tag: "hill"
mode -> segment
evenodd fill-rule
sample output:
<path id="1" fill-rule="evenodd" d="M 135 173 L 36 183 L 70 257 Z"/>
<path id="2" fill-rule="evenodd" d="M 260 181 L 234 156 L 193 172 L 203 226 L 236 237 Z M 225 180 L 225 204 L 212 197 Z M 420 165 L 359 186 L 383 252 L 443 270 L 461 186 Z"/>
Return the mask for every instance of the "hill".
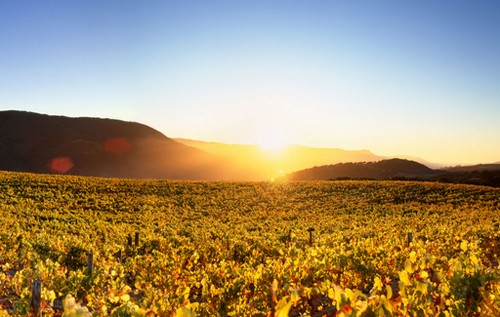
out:
<path id="1" fill-rule="evenodd" d="M 54 173 L 89 176 L 128 178 L 157 178 L 203 180 L 214 180 L 229 177 L 230 173 L 220 162 L 211 155 L 199 149 L 187 146 L 171 139 L 154 129 L 142 124 L 117 120 L 96 118 L 73 118 L 61 116 L 54 116 L 22 111 L 0 111 L 0 170 L 40 173 Z"/>
<path id="2" fill-rule="evenodd" d="M 107 177 L 203 180 L 233 180 L 256 181 L 282 177 L 288 173 L 291 180 L 314 180 L 344 178 L 363 178 L 384 179 L 396 177 L 429 178 L 452 182 L 461 182 L 497 186 L 500 182 L 496 173 L 476 173 L 483 170 L 500 169 L 500 164 L 492 164 L 452 168 L 436 171 L 429 168 L 433 164 L 420 159 L 418 163 L 403 159 L 390 160 L 366 150 L 353 151 L 334 148 L 319 148 L 296 145 L 288 145 L 279 150 L 265 150 L 257 145 L 242 145 L 169 138 L 158 131 L 140 123 L 98 118 L 76 118 L 46 115 L 22 111 L 0 111 L 0 170 L 39 173 L 49 173 Z"/>
<path id="3" fill-rule="evenodd" d="M 377 162 L 347 163 L 340 163 L 335 165 L 331 165 L 316 167 L 295 172 L 285 176 L 289 181 L 306 180 L 323 180 L 349 178 L 360 179 L 375 179 L 380 180 L 385 179 L 389 179 L 397 177 L 412 178 L 427 178 L 443 174 L 442 172 L 431 169 L 422 164 L 412 161 L 401 159 L 390 159 Z"/>
<path id="4" fill-rule="evenodd" d="M 426 166 L 432 169 L 439 169 L 444 167 L 443 164 L 430 162 L 426 160 L 419 157 L 417 157 L 406 155 L 395 155 L 387 157 L 383 158 L 385 159 L 390 159 L 395 158 L 407 160 L 414 161 L 421 164 Z"/>
<path id="5" fill-rule="evenodd" d="M 436 181 L 444 183 L 452 183 L 469 184 L 496 187 L 500 187 L 500 170 L 497 165 L 493 164 L 449 168 L 437 170 L 431 169 L 424 165 L 413 161 L 401 159 L 390 159 L 377 162 L 349 163 L 342 163 L 311 168 L 288 174 L 279 179 L 293 181 L 317 180 L 354 179 L 374 179 L 378 180 L 397 179 L 404 179 L 426 181 Z"/>
<path id="6" fill-rule="evenodd" d="M 457 166 L 444 168 L 440 169 L 446 171 L 451 172 L 464 172 L 483 171 L 487 171 L 500 170 L 500 163 L 494 163 L 492 164 L 482 164 L 466 166 Z"/>
<path id="7" fill-rule="evenodd" d="M 449 171 L 445 171 L 443 175 L 433 178 L 441 182 L 456 183 L 491 186 L 494 187 L 500 187 L 500 169 L 492 169 L 491 167 L 483 169 L 475 169 L 472 166 L 471 169 L 461 169 Z"/>
<path id="8" fill-rule="evenodd" d="M 315 166 L 329 165 L 338 163 L 355 162 L 380 161 L 389 158 L 376 155 L 367 150 L 346 150 L 338 148 L 320 148 L 291 144 L 286 145 L 282 149 L 272 151 L 263 149 L 258 145 L 227 144 L 223 143 L 176 138 L 175 140 L 186 145 L 198 148 L 211 154 L 233 165 L 243 179 L 252 180 L 259 180 L 280 177 L 286 174 Z M 422 163 L 427 163 L 432 166 L 438 166 L 418 158 L 410 158 L 413 160 L 417 160 Z"/>

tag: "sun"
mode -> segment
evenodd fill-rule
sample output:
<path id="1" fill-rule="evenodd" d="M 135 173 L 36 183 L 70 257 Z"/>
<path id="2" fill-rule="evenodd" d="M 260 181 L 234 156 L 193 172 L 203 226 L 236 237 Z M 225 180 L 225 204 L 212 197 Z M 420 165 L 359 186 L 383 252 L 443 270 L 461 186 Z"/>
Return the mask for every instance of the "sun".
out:
<path id="1" fill-rule="evenodd" d="M 260 147 L 265 151 L 271 151 L 273 152 L 283 150 L 286 146 L 287 143 L 285 138 L 282 136 L 278 134 L 271 134 L 262 138 L 262 139 L 259 143 Z"/>

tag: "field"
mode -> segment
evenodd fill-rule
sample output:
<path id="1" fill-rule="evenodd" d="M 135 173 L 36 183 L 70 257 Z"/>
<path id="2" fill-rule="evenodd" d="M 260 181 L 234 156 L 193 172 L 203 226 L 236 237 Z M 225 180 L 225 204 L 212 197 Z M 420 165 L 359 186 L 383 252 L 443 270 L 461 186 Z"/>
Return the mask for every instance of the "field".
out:
<path id="1" fill-rule="evenodd" d="M 86 316 L 86 308 L 94 316 L 442 316 L 494 316 L 500 309 L 499 234 L 500 189 L 468 185 L 386 181 L 341 181 L 277 183 L 197 182 L 107 179 L 0 172 L 0 315 L 30 315 L 32 308 L 32 287 L 34 279 L 42 281 L 40 311 L 49 316 Z M 93 253 L 92 273 L 88 264 L 88 251 Z"/>

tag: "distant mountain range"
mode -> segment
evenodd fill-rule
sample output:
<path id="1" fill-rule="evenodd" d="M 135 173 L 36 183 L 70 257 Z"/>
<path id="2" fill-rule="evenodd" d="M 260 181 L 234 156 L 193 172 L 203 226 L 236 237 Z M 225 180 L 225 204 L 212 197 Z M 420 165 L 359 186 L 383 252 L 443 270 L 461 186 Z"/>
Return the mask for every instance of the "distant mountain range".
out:
<path id="1" fill-rule="evenodd" d="M 316 166 L 328 165 L 346 162 L 371 162 L 384 160 L 389 158 L 382 156 L 378 156 L 367 150 L 347 150 L 336 148 L 320 148 L 289 144 L 278 150 L 264 150 L 258 145 L 224 144 L 226 143 L 210 142 L 178 138 L 173 139 L 188 146 L 195 147 L 233 164 L 237 170 L 247 173 L 245 179 L 259 180 L 280 177 L 288 173 Z M 404 158 L 419 162 L 429 167 L 434 168 L 443 167 L 440 165 L 431 163 L 419 158 L 404 156 L 395 156 L 398 158 Z"/>
<path id="2" fill-rule="evenodd" d="M 0 170 L 39 173 L 49 173 L 122 178 L 149 178 L 162 179 L 259 181 L 286 177 L 291 180 L 320 180 L 344 178 L 358 178 L 387 179 L 397 177 L 433 179 L 446 177 L 448 181 L 460 182 L 496 183 L 495 169 L 500 172 L 500 164 L 445 168 L 435 171 L 435 165 L 419 158 L 397 159 L 378 156 L 367 150 L 352 151 L 334 148 L 318 148 L 296 145 L 289 145 L 278 151 L 263 150 L 259 145 L 242 145 L 169 138 L 153 128 L 139 123 L 97 118 L 75 118 L 47 115 L 23 111 L 0 111 Z"/>
<path id="3" fill-rule="evenodd" d="M 366 150 L 356 151 L 351 151 L 339 149 L 323 148 L 318 148 L 296 145 L 286 145 L 282 150 L 264 150 L 258 145 L 227 144 L 214 142 L 208 142 L 185 139 L 173 139 L 186 145 L 198 148 L 217 157 L 226 162 L 231 162 L 236 169 L 245 174 L 245 179 L 256 180 L 267 180 L 277 177 L 282 176 L 286 173 L 317 165 L 323 165 L 333 163 L 349 161 L 355 162 L 379 160 L 384 159 Z"/>

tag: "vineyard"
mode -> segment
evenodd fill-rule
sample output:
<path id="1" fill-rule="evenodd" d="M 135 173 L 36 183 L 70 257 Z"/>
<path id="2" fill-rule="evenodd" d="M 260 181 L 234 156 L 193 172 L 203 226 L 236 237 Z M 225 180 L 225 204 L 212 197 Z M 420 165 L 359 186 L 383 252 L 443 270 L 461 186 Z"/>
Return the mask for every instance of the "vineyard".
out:
<path id="1" fill-rule="evenodd" d="M 340 181 L 280 183 L 198 182 L 155 180 L 123 180 L 0 172 L 0 316 L 305 316 L 495 316 L 500 309 L 500 214 L 500 189 L 468 185 L 387 181 Z M 36 304 L 35 293 L 40 293 L 40 303 Z"/>

